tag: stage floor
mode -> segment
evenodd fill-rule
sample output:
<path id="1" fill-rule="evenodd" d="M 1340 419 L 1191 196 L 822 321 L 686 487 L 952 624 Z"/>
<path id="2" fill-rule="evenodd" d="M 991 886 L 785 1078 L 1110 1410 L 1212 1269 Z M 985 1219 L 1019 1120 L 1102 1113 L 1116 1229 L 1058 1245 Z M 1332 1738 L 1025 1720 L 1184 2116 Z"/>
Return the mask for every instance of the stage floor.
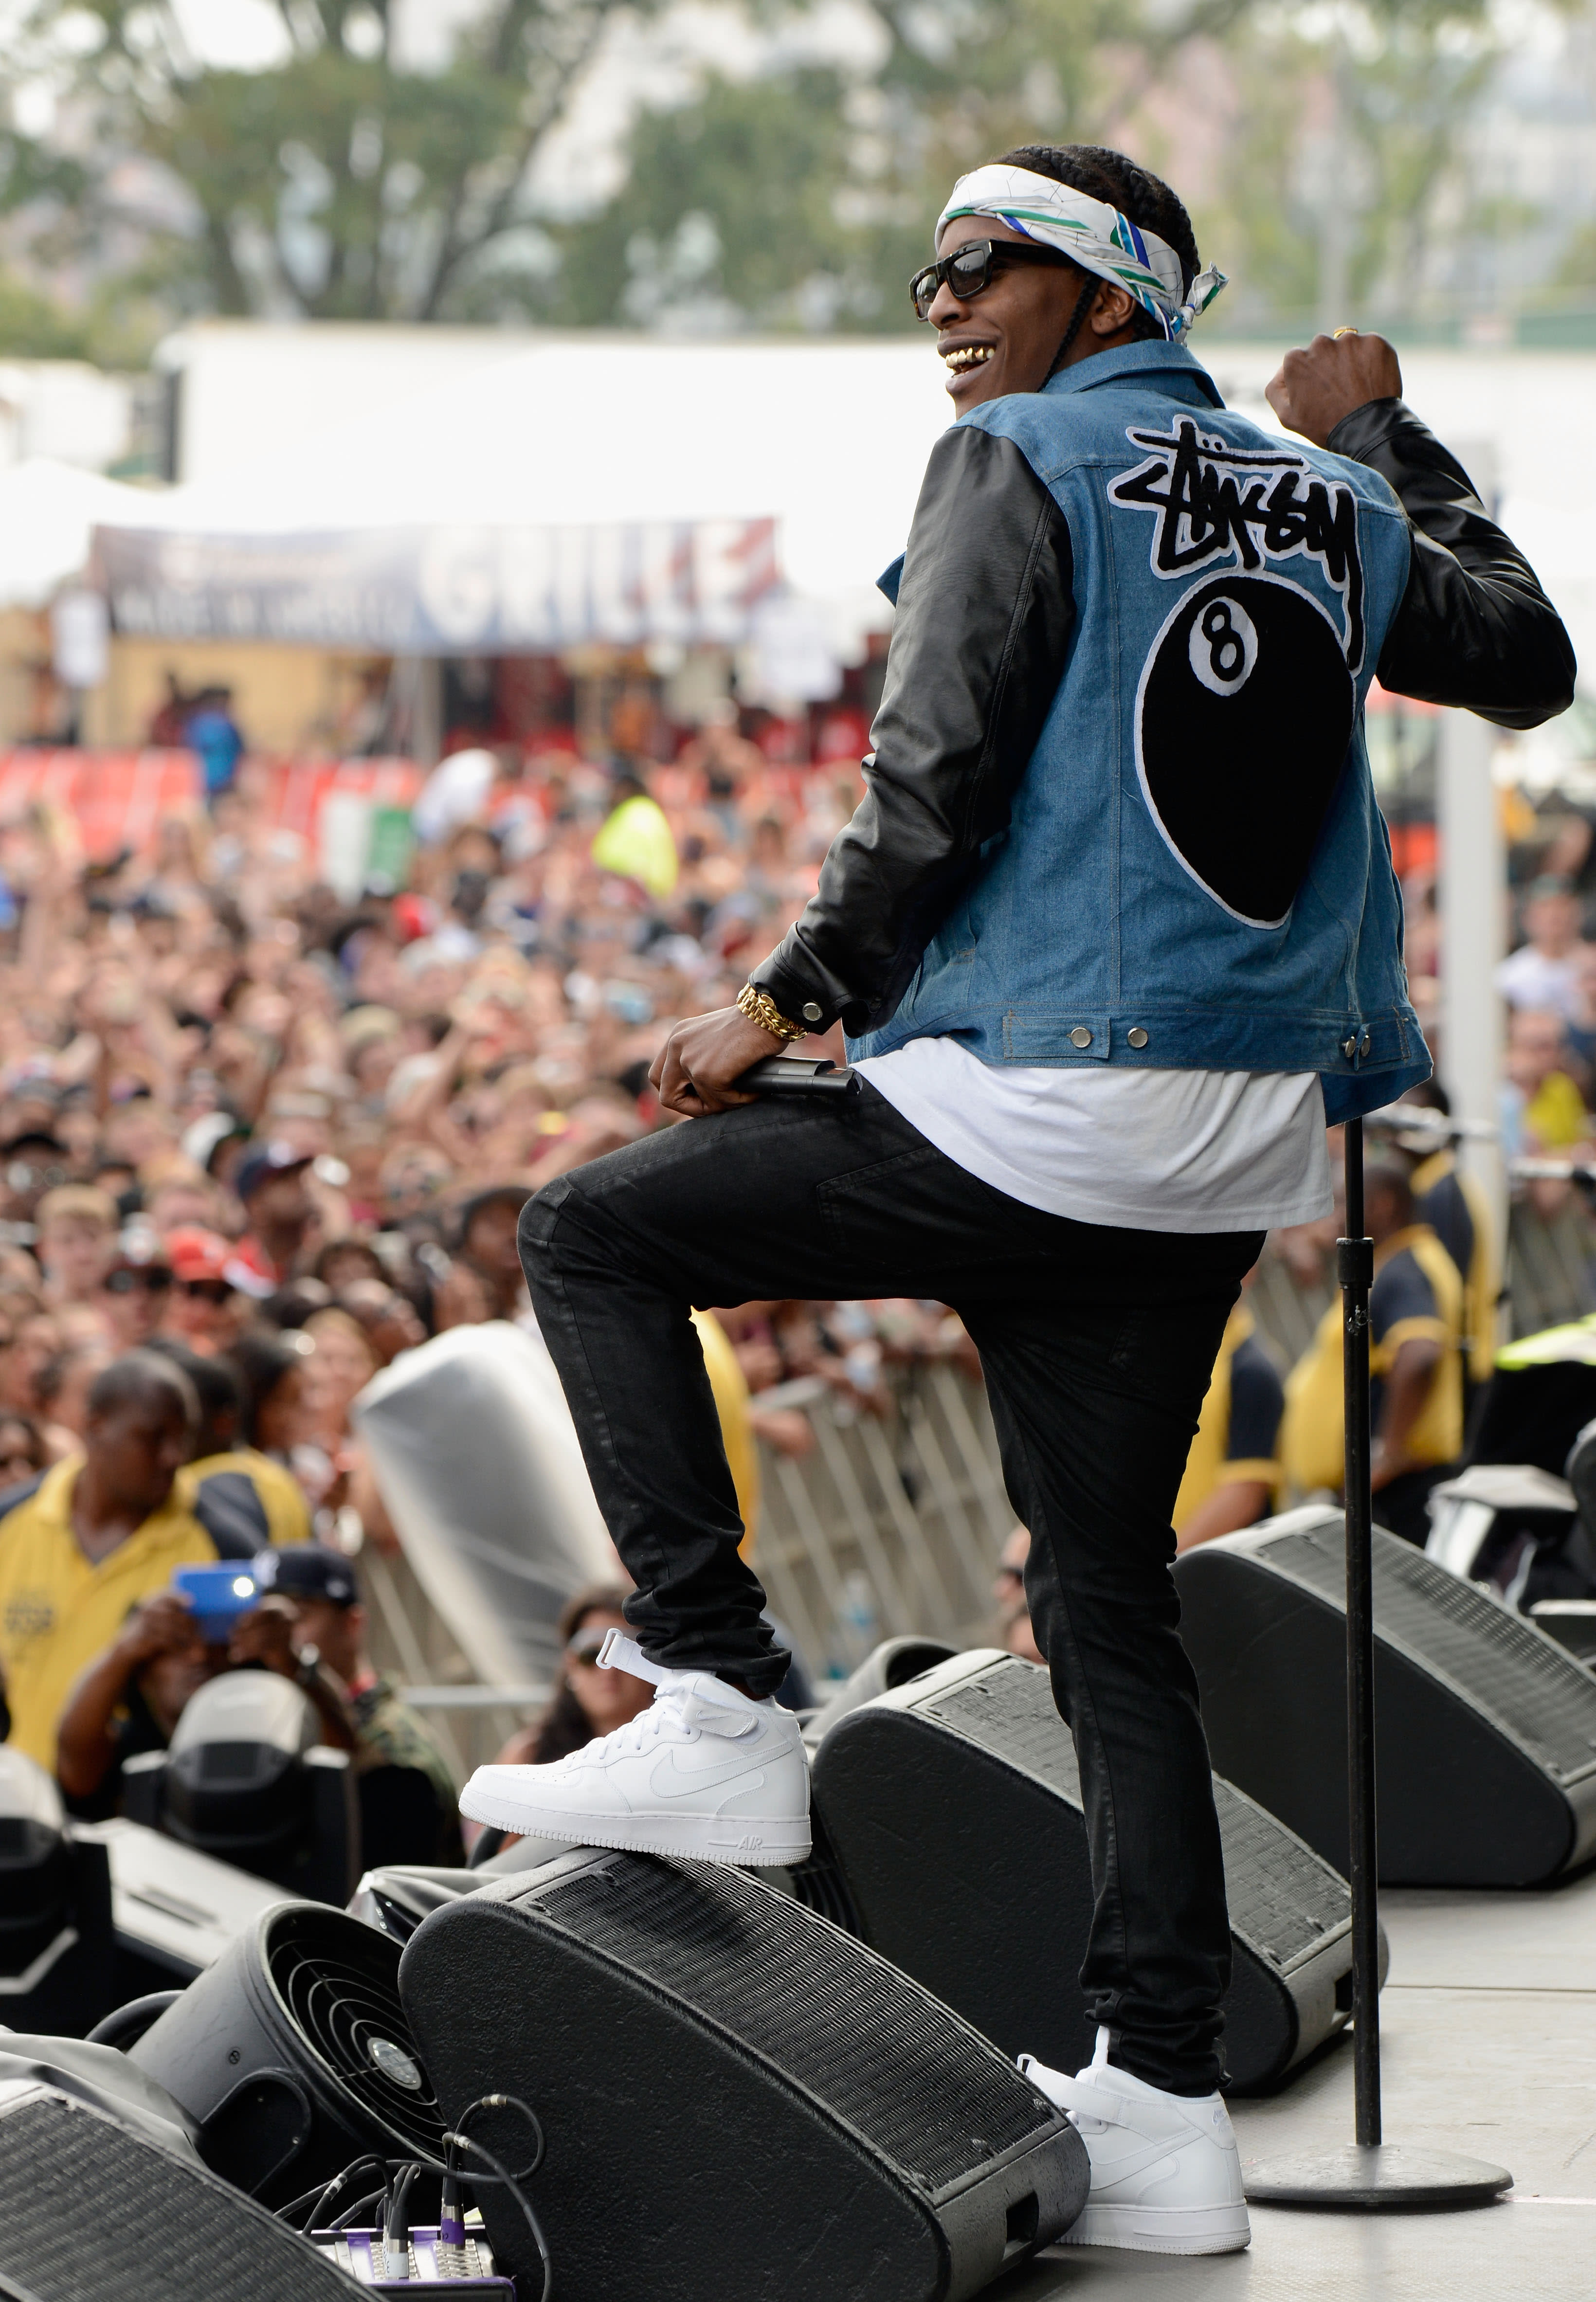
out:
<path id="1" fill-rule="evenodd" d="M 1359 2215 L 1252 2209 L 1253 2247 L 1244 2255 L 1195 2260 L 1060 2247 L 994 2291 L 1010 2302 L 1596 2302 L 1596 1874 L 1554 1892 L 1519 1895 L 1387 1890 L 1381 1902 L 1392 1961 L 1382 2006 L 1386 2138 L 1409 2145 L 1452 2149 L 1510 2168 L 1516 2189 L 1491 2208 L 1456 2214 Z M 1272 2099 L 1232 2105 L 1244 2159 L 1352 2140 L 1352 2076 L 1349 2044 L 1342 2041 Z"/>

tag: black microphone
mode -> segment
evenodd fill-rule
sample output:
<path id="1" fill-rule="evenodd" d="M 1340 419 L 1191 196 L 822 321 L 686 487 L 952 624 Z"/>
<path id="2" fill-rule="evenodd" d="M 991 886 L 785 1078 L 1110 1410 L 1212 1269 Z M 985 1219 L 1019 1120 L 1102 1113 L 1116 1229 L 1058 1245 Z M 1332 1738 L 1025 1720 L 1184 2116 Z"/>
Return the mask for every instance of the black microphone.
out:
<path id="1" fill-rule="evenodd" d="M 819 1095 L 840 1096 L 858 1095 L 861 1081 L 851 1067 L 836 1065 L 831 1059 L 774 1055 L 758 1061 L 733 1082 L 738 1089 L 762 1096 L 785 1096 Z"/>

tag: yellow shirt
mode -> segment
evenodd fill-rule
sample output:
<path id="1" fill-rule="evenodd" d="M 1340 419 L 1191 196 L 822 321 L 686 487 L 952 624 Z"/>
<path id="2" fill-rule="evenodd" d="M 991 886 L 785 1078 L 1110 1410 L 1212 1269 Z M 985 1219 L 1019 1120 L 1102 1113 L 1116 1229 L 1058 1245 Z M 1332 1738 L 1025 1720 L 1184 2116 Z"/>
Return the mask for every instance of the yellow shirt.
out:
<path id="1" fill-rule="evenodd" d="M 1229 1317 L 1172 1514 L 1172 1525 L 1178 1533 L 1188 1520 L 1221 1486 L 1237 1482 L 1258 1482 L 1270 1487 L 1272 1506 L 1278 1504 L 1282 1474 L 1278 1459 L 1233 1458 L 1231 1449 L 1231 1370 L 1236 1351 L 1256 1332 L 1255 1317 L 1245 1302 L 1238 1302 Z"/>
<path id="2" fill-rule="evenodd" d="M 179 1477 L 195 1486 L 215 1474 L 243 1474 L 252 1483 L 266 1519 L 266 1539 L 273 1548 L 305 1546 L 315 1539 L 308 1503 L 297 1481 L 284 1466 L 254 1449 L 239 1449 L 197 1460 L 186 1466 Z"/>
<path id="3" fill-rule="evenodd" d="M 1407 1438 L 1407 1451 L 1417 1466 L 1454 1461 L 1463 1444 L 1462 1376 L 1460 1354 L 1463 1286 L 1452 1259 L 1428 1226 L 1416 1223 L 1396 1233 L 1375 1250 L 1375 1289 L 1371 1290 L 1370 1376 L 1376 1380 L 1388 1374 L 1403 1342 L 1418 1336 L 1440 1341 L 1443 1352 L 1427 1399 Z M 1288 1480 L 1300 1493 L 1323 1487 L 1339 1491 L 1344 1479 L 1342 1307 L 1339 1294 L 1323 1316 L 1314 1342 L 1288 1378 L 1281 1454 Z M 1382 1327 L 1377 1292 L 1382 1272 L 1406 1251 L 1428 1281 L 1435 1313 L 1412 1316 L 1401 1311 Z"/>
<path id="4" fill-rule="evenodd" d="M 745 1531 L 741 1550 L 751 1551 L 756 1533 L 760 1501 L 760 1470 L 757 1446 L 750 1419 L 748 1386 L 729 1337 L 710 1312 L 695 1311 L 691 1315 L 699 1336 L 720 1424 L 722 1438 L 735 1491 L 738 1510 Z"/>
<path id="5" fill-rule="evenodd" d="M 1585 1139 L 1591 1121 L 1576 1086 L 1567 1074 L 1555 1070 L 1548 1074 L 1523 1112 L 1523 1126 L 1547 1153 L 1565 1149 Z"/>
<path id="6" fill-rule="evenodd" d="M 0 1665 L 11 1720 L 10 1743 L 53 1772 L 57 1724 L 68 1693 L 79 1673 L 113 1643 L 133 1604 L 168 1584 L 176 1566 L 215 1562 L 215 1545 L 186 1508 L 180 1488 L 126 1540 L 96 1565 L 83 1554 L 71 1527 L 69 1507 L 82 1458 L 80 1455 L 52 1467 L 33 1494 L 0 1519 Z"/>

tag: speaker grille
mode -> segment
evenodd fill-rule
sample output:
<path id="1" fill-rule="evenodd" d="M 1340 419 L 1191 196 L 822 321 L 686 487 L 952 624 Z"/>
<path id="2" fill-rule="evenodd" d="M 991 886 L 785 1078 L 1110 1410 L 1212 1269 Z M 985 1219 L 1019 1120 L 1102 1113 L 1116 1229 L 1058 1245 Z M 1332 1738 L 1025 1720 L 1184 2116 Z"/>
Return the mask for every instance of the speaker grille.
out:
<path id="1" fill-rule="evenodd" d="M 1376 1528 L 1372 1550 L 1376 1629 L 1412 1650 L 1431 1668 L 1448 1677 L 1505 1732 L 1525 1745 L 1558 1780 L 1571 1784 L 1596 1770 L 1596 1680 L 1540 1633 L 1416 1549 Z M 1344 1533 L 1339 1524 L 1288 1532 L 1257 1546 L 1271 1564 L 1340 1607 L 1345 1600 Z"/>
<path id="2" fill-rule="evenodd" d="M 526 1897 L 525 1905 L 723 2026 L 821 2099 L 913 2180 L 934 2194 L 1056 2122 L 1046 2105 L 997 2053 L 889 1965 L 784 1897 L 775 1898 L 732 1869 L 633 1856 L 620 1858 Z"/>
<path id="3" fill-rule="evenodd" d="M 1231 1785 L 1216 1777 L 1214 1785 L 1231 1924 L 1281 1972 L 1288 1972 L 1349 1925 L 1348 1887 L 1334 1870 Z M 945 1696 L 916 1706 L 924 1714 L 1047 1785 L 1079 1807 L 1082 1797 L 1072 1741 L 1054 1706 L 1047 1675 L 1035 1666 L 1015 1659 L 999 1664 Z"/>
<path id="4" fill-rule="evenodd" d="M 420 2151 L 434 2158 L 441 2155 L 442 2119 L 397 1992 L 399 1945 L 340 1913 L 294 1911 L 272 1928 L 267 1962 L 272 1982 L 299 2032 L 319 2059 L 370 2114 Z M 391 2073 L 414 2071 L 419 2084 L 404 2085 Z M 372 2052 L 385 2044 L 399 2054 Z"/>
<path id="5" fill-rule="evenodd" d="M 1079 1807 L 1082 1803 L 1079 1773 L 1071 1736 L 1055 1709 L 1047 1676 L 1036 1666 L 1016 1660 L 999 1664 L 940 1699 L 916 1706 L 923 1714 L 988 1749 L 1011 1764 L 1032 1775 Z"/>
<path id="6" fill-rule="evenodd" d="M 232 2302 L 336 2302 L 349 2293 L 348 2283 L 303 2241 L 244 2198 L 95 2114 L 43 2098 L 23 2104 L 0 2121 L 0 2277 L 14 2281 L 41 2302 L 210 2302 L 223 2293 Z"/>
<path id="7" fill-rule="evenodd" d="M 1215 1777 L 1214 1787 L 1222 1836 L 1227 1897 L 1233 1928 L 1284 1974 L 1324 1949 L 1328 1940 L 1346 1932 L 1350 1926 L 1348 1888 L 1338 1873 L 1273 1818 L 1222 1778 Z"/>

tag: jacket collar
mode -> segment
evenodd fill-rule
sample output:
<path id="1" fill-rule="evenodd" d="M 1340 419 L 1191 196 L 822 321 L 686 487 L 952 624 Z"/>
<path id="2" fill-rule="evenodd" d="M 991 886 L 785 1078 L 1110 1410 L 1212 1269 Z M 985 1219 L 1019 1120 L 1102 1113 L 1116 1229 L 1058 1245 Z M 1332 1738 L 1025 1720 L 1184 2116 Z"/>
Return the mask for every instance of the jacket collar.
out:
<path id="1" fill-rule="evenodd" d="M 1142 340 L 1115 349 L 1096 353 L 1060 372 L 1043 389 L 1044 396 L 1054 397 L 1089 391 L 1112 384 L 1144 384 L 1175 397 L 1223 407 L 1222 398 L 1209 374 L 1185 347 L 1159 340 Z"/>
<path id="2" fill-rule="evenodd" d="M 1061 397 L 1113 384 L 1143 386 L 1181 400 L 1222 407 L 1224 404 L 1216 384 L 1187 349 L 1161 340 L 1143 340 L 1110 352 L 1096 354 L 1055 375 L 1037 396 Z M 877 587 L 895 608 L 903 566 L 902 553 L 877 580 Z M 980 416 L 982 407 L 970 410 L 970 418 Z"/>

